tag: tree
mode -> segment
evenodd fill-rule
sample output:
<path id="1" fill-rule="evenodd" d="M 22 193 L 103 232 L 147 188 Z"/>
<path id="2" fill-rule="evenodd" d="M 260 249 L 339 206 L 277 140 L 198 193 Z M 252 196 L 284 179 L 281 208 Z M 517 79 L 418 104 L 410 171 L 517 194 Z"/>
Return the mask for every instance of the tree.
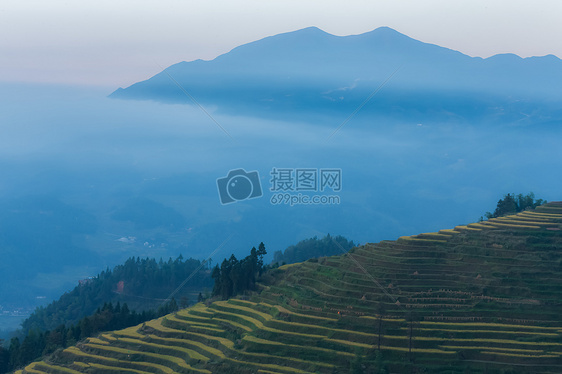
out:
<path id="1" fill-rule="evenodd" d="M 218 264 L 213 268 L 211 275 L 214 281 L 213 295 L 217 295 L 221 293 L 221 270 Z"/>
<path id="2" fill-rule="evenodd" d="M 8 350 L 4 348 L 3 343 L 4 343 L 2 339 L 0 339 L 0 373 L 4 373 L 8 371 L 9 369 L 9 352 Z"/>
<path id="3" fill-rule="evenodd" d="M 232 254 L 229 260 L 224 259 L 221 265 L 220 270 L 220 276 L 219 280 L 220 294 L 223 299 L 228 299 L 233 293 L 233 283 L 231 275 L 232 267 L 237 261 L 236 257 Z"/>
<path id="4" fill-rule="evenodd" d="M 20 341 L 18 337 L 13 337 L 10 342 L 9 353 L 10 358 L 9 359 L 9 367 L 13 369 L 18 367 L 22 365 L 23 363 L 21 359 L 21 345 Z"/>
<path id="5" fill-rule="evenodd" d="M 528 209 L 532 209 L 536 208 L 536 207 L 544 204 L 548 202 L 547 201 L 542 199 L 539 199 L 535 200 L 535 196 L 533 192 L 528 193 L 530 194 L 525 195 L 519 194 L 516 199 L 517 209 L 518 212 L 523 211 Z"/>
<path id="6" fill-rule="evenodd" d="M 258 269 L 260 276 L 263 268 L 263 256 L 267 254 L 264 243 L 262 242 L 261 242 L 258 247 L 257 255 L 258 257 Z"/>
<path id="7" fill-rule="evenodd" d="M 489 212 L 486 212 L 486 216 L 488 219 L 493 218 L 499 217 L 504 215 L 516 212 L 517 206 L 514 197 L 508 192 L 503 199 L 498 200 L 497 206 L 493 214 Z"/>
<path id="8" fill-rule="evenodd" d="M 496 207 L 495 211 L 492 213 L 488 212 L 487 211 L 485 215 L 488 219 L 495 218 L 509 214 L 513 214 L 529 209 L 533 209 L 537 207 L 546 203 L 548 201 L 541 199 L 535 200 L 535 196 L 533 192 L 526 195 L 520 194 L 517 195 L 509 193 L 504 196 L 504 198 L 499 200 Z"/>
<path id="9" fill-rule="evenodd" d="M 79 334 L 77 334 L 77 329 L 74 327 L 72 327 L 67 330 L 67 332 L 66 341 L 68 345 L 74 345 L 79 339 Z"/>
<path id="10" fill-rule="evenodd" d="M 169 313 L 176 312 L 178 309 L 178 305 L 175 299 L 176 298 L 172 298 L 170 302 L 169 303 Z"/>
<path id="11" fill-rule="evenodd" d="M 53 352 L 57 349 L 66 346 L 66 329 L 63 324 L 56 329 L 45 334 L 45 346 L 43 350 L 42 355 L 49 354 Z"/>
<path id="12" fill-rule="evenodd" d="M 257 250 L 254 246 L 251 250 L 250 254 L 241 260 L 237 259 L 233 253 L 229 259 L 224 259 L 220 267 L 216 265 L 212 272 L 212 277 L 215 282 L 213 292 L 213 296 L 219 296 L 224 299 L 227 299 L 234 295 L 239 294 L 248 290 L 255 290 L 256 277 L 261 275 L 264 269 L 263 260 L 263 256 L 267 253 L 264 244 L 260 243 Z"/>
<path id="13" fill-rule="evenodd" d="M 188 307 L 189 306 L 189 302 L 188 298 L 185 295 L 180 298 L 180 308 L 183 309 Z"/>
<path id="14" fill-rule="evenodd" d="M 84 339 L 92 335 L 93 330 L 91 321 L 89 317 L 84 317 L 80 322 L 80 339 Z"/>
<path id="15" fill-rule="evenodd" d="M 241 262 L 239 262 L 233 254 L 229 261 L 230 266 L 230 270 L 229 275 L 231 283 L 231 288 L 227 297 L 228 298 L 244 290 L 243 283 L 243 275 L 241 270 L 242 266 L 241 267 Z"/>

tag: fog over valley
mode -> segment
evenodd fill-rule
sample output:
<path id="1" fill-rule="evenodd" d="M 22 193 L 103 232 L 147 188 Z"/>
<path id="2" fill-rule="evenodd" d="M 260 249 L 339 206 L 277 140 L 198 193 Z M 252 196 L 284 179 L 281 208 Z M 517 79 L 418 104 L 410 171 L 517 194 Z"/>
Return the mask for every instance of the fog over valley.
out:
<path id="1" fill-rule="evenodd" d="M 5 310 L 28 309 L 46 303 L 76 285 L 78 281 L 122 262 L 130 256 L 166 258 L 179 256 L 204 259 L 228 238 L 226 245 L 212 257 L 217 262 L 231 253 L 242 254 L 262 240 L 271 254 L 302 239 L 338 233 L 362 244 L 476 221 L 507 191 L 531 191 L 546 200 L 556 199 L 562 153 L 556 143 L 561 131 L 556 126 L 481 125 L 477 123 L 452 124 L 420 121 L 414 117 L 396 123 L 382 116 L 366 116 L 359 112 L 331 137 L 342 121 L 321 116 L 291 121 L 221 114 L 217 107 L 207 108 L 212 119 L 197 106 L 143 101 L 125 101 L 106 98 L 108 91 L 101 89 L 22 84 L 8 84 L 1 87 L 0 190 L 0 243 L 3 255 L 0 285 Z M 272 168 L 339 168 L 342 175 L 341 191 L 330 193 L 341 198 L 339 205 L 271 205 Z M 264 196 L 221 206 L 216 179 L 225 177 L 229 170 L 240 168 L 258 172 Z"/>

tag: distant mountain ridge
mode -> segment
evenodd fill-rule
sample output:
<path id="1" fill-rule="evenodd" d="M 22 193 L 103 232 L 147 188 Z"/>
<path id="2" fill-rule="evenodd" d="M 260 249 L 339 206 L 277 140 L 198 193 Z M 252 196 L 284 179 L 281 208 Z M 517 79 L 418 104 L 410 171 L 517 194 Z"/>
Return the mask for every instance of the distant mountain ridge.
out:
<path id="1" fill-rule="evenodd" d="M 551 103 L 562 101 L 562 60 L 552 55 L 524 58 L 511 54 L 496 55 L 489 58 L 471 57 L 454 50 L 418 41 L 387 27 L 381 27 L 364 34 L 336 37 L 313 26 L 304 29 L 272 36 L 240 46 L 210 61 L 197 60 L 175 64 L 149 79 L 111 93 L 110 98 L 192 103 L 178 85 L 203 104 L 212 105 L 225 112 L 261 115 L 275 115 L 285 112 L 310 112 L 346 115 L 360 104 L 387 79 L 387 84 L 363 110 L 379 115 L 407 118 L 459 119 L 464 120 L 482 119 L 511 122 L 520 120 L 539 119 L 543 122 L 557 119 L 557 107 Z"/>

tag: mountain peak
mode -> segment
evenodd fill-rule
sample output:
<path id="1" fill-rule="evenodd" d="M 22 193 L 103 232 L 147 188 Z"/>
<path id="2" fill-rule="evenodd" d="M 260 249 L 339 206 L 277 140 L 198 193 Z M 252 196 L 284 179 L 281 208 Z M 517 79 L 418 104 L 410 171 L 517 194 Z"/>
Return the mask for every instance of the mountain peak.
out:
<path id="1" fill-rule="evenodd" d="M 515 95 L 529 99 L 533 96 L 561 98 L 559 85 L 562 80 L 562 62 L 553 56 L 526 60 L 512 54 L 498 55 L 488 59 L 472 58 L 457 51 L 417 40 L 385 26 L 357 35 L 337 36 L 313 26 L 298 30 L 271 36 L 239 46 L 211 61 L 195 61 L 173 65 L 167 71 L 123 90 L 115 91 L 110 97 L 136 99 L 153 99 L 165 101 L 185 102 L 186 98 L 170 80 L 166 73 L 191 90 L 202 103 L 217 105 L 226 110 L 252 107 L 252 111 L 294 111 L 296 107 L 311 111 L 318 111 L 337 102 L 339 110 L 352 110 L 371 92 L 400 66 L 404 66 L 385 90 L 405 90 L 409 92 L 426 92 L 406 105 L 415 107 L 411 113 L 452 113 L 445 92 L 455 91 L 471 98 L 463 97 L 462 102 L 473 100 L 474 104 L 461 106 L 455 118 L 476 118 L 491 107 L 502 107 L 504 98 Z M 482 105 L 482 98 L 494 95 L 500 99 L 492 104 Z M 481 108 L 477 115 L 466 108 Z M 406 103 L 402 98 L 396 106 L 403 107 Z M 432 100 L 421 99 L 430 94 L 435 96 Z M 236 100 L 230 95 L 237 91 Z"/>
<path id="2" fill-rule="evenodd" d="M 316 34 L 330 34 L 315 26 L 311 26 L 309 27 L 308 27 L 294 31 L 295 32 L 303 33 Z"/>
<path id="3" fill-rule="evenodd" d="M 387 26 L 381 26 L 370 32 L 373 33 L 386 34 L 395 35 L 405 35 L 392 28 Z"/>
<path id="4" fill-rule="evenodd" d="M 404 38 L 414 40 L 406 35 L 401 33 L 394 29 L 387 26 L 382 26 L 367 32 L 359 34 L 353 36 L 360 37 L 369 37 L 374 38 L 372 37 L 383 38 Z"/>

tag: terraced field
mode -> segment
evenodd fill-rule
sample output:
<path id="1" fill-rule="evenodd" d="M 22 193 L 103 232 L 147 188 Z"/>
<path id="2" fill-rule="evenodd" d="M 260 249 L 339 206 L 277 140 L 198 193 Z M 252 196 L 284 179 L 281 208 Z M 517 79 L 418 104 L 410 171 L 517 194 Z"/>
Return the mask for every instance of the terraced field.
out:
<path id="1" fill-rule="evenodd" d="M 20 372 L 31 373 L 318 373 L 378 372 L 384 367 L 388 372 L 467 373 L 520 372 L 549 373 L 562 372 L 562 203 L 551 203 L 532 211 L 432 233 L 422 234 L 355 248 L 347 254 L 282 267 L 269 272 L 263 279 L 260 291 L 246 297 L 198 305 L 126 330 L 104 333 L 58 353 L 47 361 L 31 364 Z"/>

